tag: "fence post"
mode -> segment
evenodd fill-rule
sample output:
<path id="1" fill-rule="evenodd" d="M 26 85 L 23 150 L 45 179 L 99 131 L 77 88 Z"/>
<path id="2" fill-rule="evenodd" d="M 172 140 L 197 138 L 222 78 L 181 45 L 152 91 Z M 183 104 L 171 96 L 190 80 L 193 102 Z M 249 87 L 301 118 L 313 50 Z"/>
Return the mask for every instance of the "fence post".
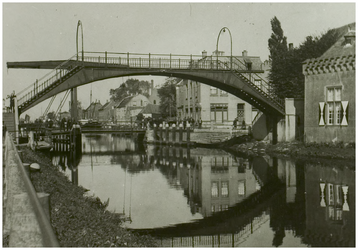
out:
<path id="1" fill-rule="evenodd" d="M 107 64 L 107 51 L 105 51 L 105 64 Z"/>
<path id="2" fill-rule="evenodd" d="M 188 123 L 187 128 L 187 144 L 191 143 L 190 142 L 190 123 Z"/>
<path id="3" fill-rule="evenodd" d="M 162 143 L 163 141 L 163 128 L 161 123 L 159 126 L 159 143 Z"/>
<path id="4" fill-rule="evenodd" d="M 179 126 L 179 143 L 181 146 L 183 139 L 183 126 L 181 123 Z"/>
<path id="5" fill-rule="evenodd" d="M 170 70 L 171 68 L 171 61 L 172 55 L 170 53 Z"/>
<path id="6" fill-rule="evenodd" d="M 168 145 L 169 142 L 169 124 L 166 124 L 165 131 L 165 140 Z"/>
<path id="7" fill-rule="evenodd" d="M 129 52 L 127 52 L 127 60 L 128 68 L 130 66 L 129 63 Z"/>
<path id="8" fill-rule="evenodd" d="M 149 68 L 151 68 L 151 54 L 149 52 Z"/>
<path id="9" fill-rule="evenodd" d="M 176 140 L 176 127 L 174 123 L 172 126 L 172 143 L 175 144 Z"/>

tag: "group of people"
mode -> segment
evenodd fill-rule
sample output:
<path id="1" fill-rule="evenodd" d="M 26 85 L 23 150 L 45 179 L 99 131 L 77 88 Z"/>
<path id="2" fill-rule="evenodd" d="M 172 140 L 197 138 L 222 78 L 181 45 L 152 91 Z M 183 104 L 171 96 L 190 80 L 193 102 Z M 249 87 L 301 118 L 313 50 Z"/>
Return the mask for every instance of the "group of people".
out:
<path id="1" fill-rule="evenodd" d="M 181 124 L 184 129 L 186 129 L 188 125 L 192 128 L 202 128 L 202 122 L 201 118 L 198 120 L 194 120 L 191 116 L 190 118 L 178 119 L 177 118 L 173 119 L 167 118 L 169 119 L 147 117 L 142 120 L 137 120 L 136 125 L 137 123 L 137 127 L 143 128 L 147 128 L 149 125 L 149 128 L 153 128 L 154 126 L 159 127 L 161 123 L 164 128 L 167 124 L 171 127 L 174 123 L 178 128 Z"/>
<path id="2" fill-rule="evenodd" d="M 239 121 L 238 117 L 236 117 L 233 122 L 233 129 L 238 129 L 239 125 L 239 123 L 238 125 Z M 241 127 L 241 129 L 246 129 L 246 125 L 245 120 L 242 120 Z"/>
<path id="3" fill-rule="evenodd" d="M 186 125 L 190 125 L 190 127 L 197 128 L 202 128 L 202 121 L 200 117 L 198 120 L 196 120 L 192 117 L 186 117 L 183 119 L 178 119 L 178 125 L 182 124 L 184 128 L 184 129 L 188 126 Z"/>
<path id="4" fill-rule="evenodd" d="M 74 119 L 63 117 L 60 122 L 60 130 L 63 131 L 67 131 L 71 130 L 72 126 L 75 122 Z"/>

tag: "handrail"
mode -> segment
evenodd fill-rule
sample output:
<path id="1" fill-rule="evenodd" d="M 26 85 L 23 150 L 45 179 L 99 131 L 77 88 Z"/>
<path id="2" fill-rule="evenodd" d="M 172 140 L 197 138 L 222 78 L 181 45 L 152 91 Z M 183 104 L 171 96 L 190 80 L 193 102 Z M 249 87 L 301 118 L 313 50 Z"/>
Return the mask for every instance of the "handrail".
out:
<path id="1" fill-rule="evenodd" d="M 56 237 L 53 231 L 53 229 L 45 212 L 38 198 L 36 191 L 33 186 L 32 183 L 27 174 L 20 158 L 17 152 L 14 144 L 9 132 L 6 132 L 5 142 L 6 147 L 11 147 L 15 152 L 15 158 L 17 162 L 18 169 L 22 178 L 25 188 L 29 196 L 30 201 L 33 208 L 40 227 L 43 244 L 44 247 L 58 247 L 60 246 Z"/>
<path id="2" fill-rule="evenodd" d="M 60 80 L 70 72 L 76 69 L 76 67 L 70 70 L 68 69 L 60 69 L 56 74 L 49 78 L 47 80 L 40 84 L 37 82 L 35 82 L 34 86 L 34 90 L 33 90 L 18 98 L 18 104 L 19 106 L 23 104 L 25 102 L 31 99 L 36 95 L 45 90 L 53 84 L 59 80 Z"/>
<path id="3" fill-rule="evenodd" d="M 235 70 L 234 70 L 236 74 L 240 75 L 242 77 L 248 81 L 246 82 L 248 82 L 257 89 L 259 89 L 268 95 L 266 96 L 268 97 L 281 107 L 283 108 L 284 106 L 284 100 L 280 98 L 275 94 L 273 92 L 272 84 L 271 84 L 264 79 L 259 75 L 253 72 L 247 73 L 239 72 Z M 254 80 L 259 80 L 259 85 L 254 83 L 253 83 L 252 79 L 253 77 L 251 76 L 254 76 Z M 235 57 L 236 61 L 237 61 L 244 65 L 241 61 L 236 58 Z M 240 67 L 237 63 L 233 62 L 233 64 L 238 66 L 240 69 Z"/>
<path id="4" fill-rule="evenodd" d="M 37 82 L 42 80 L 52 73 L 53 72 L 57 70 L 57 69 L 61 67 L 69 61 L 76 57 L 78 55 L 76 54 L 74 55 L 64 62 L 63 62 L 51 71 L 39 79 L 37 79 Z M 30 85 L 18 93 L 17 94 L 17 95 L 21 94 L 25 91 L 27 90 L 35 84 L 36 84 L 36 82 L 31 84 Z"/>

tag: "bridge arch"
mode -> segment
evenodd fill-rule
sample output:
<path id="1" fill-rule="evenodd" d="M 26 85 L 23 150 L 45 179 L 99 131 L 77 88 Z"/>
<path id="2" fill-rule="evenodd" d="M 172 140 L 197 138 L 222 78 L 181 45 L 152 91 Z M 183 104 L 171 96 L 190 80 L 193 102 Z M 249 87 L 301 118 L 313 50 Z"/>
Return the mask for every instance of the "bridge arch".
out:
<path id="1" fill-rule="evenodd" d="M 149 75 L 169 77 L 174 77 L 196 81 L 205 84 L 218 88 L 236 96 L 262 111 L 264 114 L 278 116 L 283 114 L 278 111 L 278 107 L 267 98 L 266 99 L 252 87 L 246 83 L 244 80 L 237 77 L 230 71 L 222 71 L 214 72 L 189 70 L 159 70 L 155 69 L 151 70 L 136 69 L 130 68 L 104 68 L 95 68 L 83 67 L 81 70 L 61 84 L 52 89 L 44 95 L 38 98 L 29 105 L 25 107 L 20 107 L 19 113 L 22 113 L 54 95 L 70 89 L 91 83 L 108 79 L 129 76 L 142 76 Z"/>

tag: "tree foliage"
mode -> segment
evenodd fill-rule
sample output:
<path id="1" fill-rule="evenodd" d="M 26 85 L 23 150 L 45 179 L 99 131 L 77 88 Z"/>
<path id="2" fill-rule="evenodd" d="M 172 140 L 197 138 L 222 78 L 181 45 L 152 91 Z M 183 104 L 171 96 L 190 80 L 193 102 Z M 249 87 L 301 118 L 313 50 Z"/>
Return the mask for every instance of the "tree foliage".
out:
<path id="1" fill-rule="evenodd" d="M 142 94 L 148 97 L 149 96 L 149 92 L 150 84 L 148 81 L 141 81 L 137 79 L 130 78 L 125 82 L 115 89 L 110 89 L 110 92 L 111 100 L 117 101 L 121 101 L 122 100 L 126 97 L 131 95 Z"/>
<path id="2" fill-rule="evenodd" d="M 158 93 L 160 100 L 160 110 L 164 118 L 165 117 L 172 117 L 176 116 L 176 87 L 177 83 L 182 79 L 174 78 L 167 78 L 164 84 L 161 88 L 158 89 Z"/>
<path id="3" fill-rule="evenodd" d="M 269 39 L 268 42 L 270 52 L 271 70 L 269 76 L 269 80 L 273 87 L 274 92 L 281 98 L 300 98 L 304 97 L 304 76 L 302 72 L 302 63 L 309 58 L 315 58 L 321 56 L 326 51 L 338 40 L 339 36 L 337 30 L 330 30 L 319 36 L 307 36 L 304 42 L 296 48 L 287 48 L 287 40 L 281 27 L 281 23 L 275 16 L 271 21 L 271 25 L 273 33 Z"/>

